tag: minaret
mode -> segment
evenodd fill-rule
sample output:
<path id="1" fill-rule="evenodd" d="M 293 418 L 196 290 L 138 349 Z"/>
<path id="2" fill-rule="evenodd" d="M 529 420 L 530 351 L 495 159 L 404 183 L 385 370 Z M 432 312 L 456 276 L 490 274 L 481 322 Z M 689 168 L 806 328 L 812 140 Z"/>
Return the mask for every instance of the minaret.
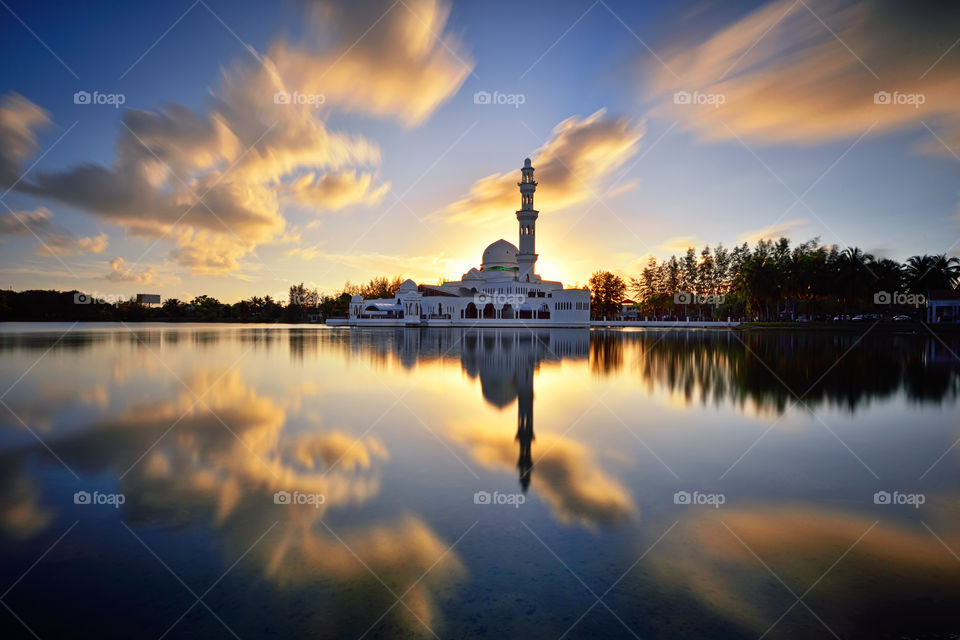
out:
<path id="1" fill-rule="evenodd" d="M 521 209 L 516 212 L 519 225 L 519 238 L 517 260 L 519 266 L 518 279 L 524 282 L 535 281 L 534 266 L 538 256 L 535 252 L 535 230 L 538 211 L 534 209 L 534 194 L 537 184 L 534 180 L 534 169 L 529 158 L 526 158 L 522 170 L 522 179 L 518 184 L 521 194 Z"/>

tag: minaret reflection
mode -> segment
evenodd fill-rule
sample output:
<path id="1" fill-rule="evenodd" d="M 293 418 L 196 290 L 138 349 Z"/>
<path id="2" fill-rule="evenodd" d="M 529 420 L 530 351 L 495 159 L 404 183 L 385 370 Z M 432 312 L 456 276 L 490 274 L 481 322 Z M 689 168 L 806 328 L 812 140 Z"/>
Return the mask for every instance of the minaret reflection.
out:
<path id="1" fill-rule="evenodd" d="M 522 489 L 525 494 L 530 484 L 530 478 L 533 465 L 532 454 L 532 445 L 534 438 L 533 405 L 533 393 L 532 370 L 528 384 L 520 385 L 518 389 L 518 423 L 516 439 L 519 443 L 519 456 L 517 466 L 519 470 L 519 478 Z"/>
<path id="2" fill-rule="evenodd" d="M 517 400 L 517 430 L 515 439 L 519 446 L 517 466 L 521 488 L 526 493 L 531 481 L 533 468 L 532 446 L 535 439 L 534 422 L 534 373 L 543 361 L 559 361 L 564 358 L 587 359 L 589 351 L 589 331 L 573 329 L 486 329 L 466 330 L 462 338 L 461 360 L 464 370 L 472 377 L 479 377 L 484 398 L 495 407 L 504 408 Z"/>

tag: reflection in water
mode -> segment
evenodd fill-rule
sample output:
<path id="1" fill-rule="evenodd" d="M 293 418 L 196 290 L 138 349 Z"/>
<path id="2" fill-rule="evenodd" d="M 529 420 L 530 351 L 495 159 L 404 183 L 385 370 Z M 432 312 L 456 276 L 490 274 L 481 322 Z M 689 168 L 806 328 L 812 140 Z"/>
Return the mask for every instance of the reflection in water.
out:
<path id="1" fill-rule="evenodd" d="M 871 517 L 804 505 L 786 507 L 768 506 L 720 511 L 712 509 L 702 510 L 682 520 L 676 531 L 663 541 L 664 546 L 651 562 L 662 588 L 682 590 L 743 629 L 745 635 L 781 637 L 789 625 L 792 637 L 942 637 L 934 632 L 955 626 L 956 585 L 960 582 L 960 566 L 949 550 L 960 546 L 960 531 L 955 520 L 927 523 L 940 539 L 918 522 L 895 522 L 881 513 Z M 945 507 L 956 503 L 957 495 L 939 497 Z M 796 605 L 796 598 L 803 593 L 803 605 Z"/>
<path id="2" fill-rule="evenodd" d="M 658 388 L 682 395 L 687 403 L 729 400 L 739 405 L 749 402 L 757 407 L 782 412 L 800 395 L 808 405 L 826 404 L 844 406 L 852 412 L 873 398 L 880 398 L 902 391 L 914 402 L 937 402 L 958 397 L 960 390 L 960 336 L 875 335 L 786 332 L 657 331 L 592 334 L 591 339 L 591 369 L 601 376 L 620 375 L 626 365 L 636 369 L 640 383 L 650 390 Z"/>
<path id="3" fill-rule="evenodd" d="M 468 446 L 473 458 L 484 465 L 506 468 L 516 460 L 521 488 L 526 492 L 533 481 L 541 497 L 561 522 L 577 522 L 591 528 L 623 522 L 635 509 L 628 490 L 596 464 L 589 448 L 564 435 L 546 434 L 540 441 L 542 453 L 534 455 L 534 374 L 543 362 L 558 363 L 562 360 L 585 363 L 589 349 L 590 332 L 583 330 L 544 329 L 486 330 L 468 331 L 463 337 L 461 364 L 471 377 L 479 377 L 483 397 L 493 406 L 501 408 L 517 401 L 517 428 L 515 441 L 519 446 L 519 454 L 511 450 L 510 444 L 500 431 L 481 424 L 468 423 L 449 427 L 453 439 Z"/>
<path id="4" fill-rule="evenodd" d="M 585 358 L 587 352 L 589 333 L 585 331 L 537 329 L 509 329 L 468 331 L 463 337 L 461 361 L 463 367 L 472 377 L 479 376 L 483 395 L 490 404 L 502 408 L 517 400 L 517 430 L 515 439 L 519 445 L 518 467 L 520 485 L 525 493 L 529 488 L 533 466 L 532 444 L 534 440 L 534 372 L 544 360 L 558 361 L 564 357 L 573 360 Z"/>
<path id="5" fill-rule="evenodd" d="M 676 520 L 679 524 L 609 597 L 611 608 L 642 636 L 685 636 L 710 628 L 716 637 L 760 636 L 795 600 L 758 560 L 758 556 L 799 595 L 816 584 L 804 601 L 845 639 L 948 629 L 960 568 L 945 548 L 960 549 L 953 453 L 929 477 L 923 512 L 881 511 L 854 498 L 877 491 L 862 468 L 825 471 L 820 462 L 840 449 L 835 439 L 800 432 L 784 448 L 754 454 L 737 469 L 725 509 L 674 508 L 675 479 L 656 462 L 605 412 L 598 418 L 586 411 L 597 397 L 620 409 L 653 450 L 662 451 L 686 482 L 702 468 L 724 470 L 750 444 L 755 407 L 794 418 L 788 386 L 811 404 L 842 407 L 852 422 L 838 433 L 859 451 L 852 414 L 870 414 L 874 399 L 904 417 L 899 424 L 870 434 L 894 443 L 895 457 L 886 468 L 873 451 L 863 455 L 891 485 L 908 459 L 922 472 L 957 438 L 954 407 L 958 394 L 957 338 L 869 335 L 856 345 L 854 336 L 696 331 L 604 332 L 554 329 L 430 329 L 334 330 L 311 327 L 138 326 L 68 332 L 0 331 L 0 387 L 13 387 L 0 408 L 0 576 L 10 584 L 76 519 L 82 523 L 50 556 L 66 585 L 87 580 L 97 593 L 111 592 L 110 581 L 71 546 L 75 536 L 102 558 L 137 545 L 117 521 L 123 519 L 193 584 L 209 583 L 239 559 L 235 579 L 218 586 L 237 609 L 226 616 L 242 638 L 259 636 L 254 619 L 263 612 L 280 636 L 366 637 L 520 635 L 559 637 L 578 615 L 562 570 L 516 521 L 522 518 L 589 584 L 610 584 Z M 480 510 L 466 496 L 476 490 L 445 450 L 448 446 L 485 474 L 518 484 L 529 499 L 522 510 Z M 44 603 L 73 596 L 65 585 L 24 579 L 11 594 L 10 604 L 46 638 L 65 631 Z M 134 598 L 118 593 L 128 613 L 103 636 L 160 635 L 182 611 L 139 613 Z M 799 604 L 769 636 L 816 637 L 829 632 Z M 119 511 L 77 508 L 70 497 L 79 488 L 124 492 L 128 500 Z M 590 615 L 574 631 L 585 636 L 619 637 L 625 628 Z M 324 495 L 323 504 L 275 504 L 277 491 Z M 509 582 L 502 611 L 486 604 L 499 579 Z M 654 413 L 666 398 L 681 398 L 681 414 Z M 103 617 L 102 602 L 85 602 L 89 620 Z M 749 437 L 732 452 L 722 448 L 745 429 Z M 196 554 L 216 557 L 208 579 Z M 399 409 L 409 404 L 430 431 Z M 151 588 L 170 575 L 143 578 Z M 174 630 L 189 636 L 190 617 Z M 478 529 L 457 541 L 479 519 Z"/>

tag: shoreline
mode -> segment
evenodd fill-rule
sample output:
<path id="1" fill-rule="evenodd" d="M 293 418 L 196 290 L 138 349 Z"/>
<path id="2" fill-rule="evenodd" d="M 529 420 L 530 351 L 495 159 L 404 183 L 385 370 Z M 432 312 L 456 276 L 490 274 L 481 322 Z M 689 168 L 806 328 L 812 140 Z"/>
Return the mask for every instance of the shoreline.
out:
<path id="1" fill-rule="evenodd" d="M 615 324 L 592 320 L 591 326 L 569 327 L 530 326 L 531 329 L 548 328 L 579 328 L 598 331 L 615 331 L 627 329 L 680 330 L 714 330 L 754 332 L 773 331 L 804 333 L 829 333 L 844 334 L 872 332 L 924 335 L 930 333 L 960 333 L 960 324 L 930 324 L 919 322 L 903 322 L 881 321 L 810 323 L 788 322 L 748 322 L 710 325 L 683 322 L 650 324 L 639 322 L 619 322 Z M 352 327 L 348 325 L 330 324 L 323 322 L 302 322 L 182 319 L 172 320 L 130 320 L 122 321 L 100 320 L 74 320 L 53 319 L 49 320 L 0 320 L 0 328 L 16 324 L 33 325 L 71 324 L 82 325 L 194 325 L 250 325 L 288 327 L 311 327 L 339 329 L 346 328 L 408 328 L 413 329 L 434 328 L 511 328 L 503 326 L 482 327 L 477 325 L 467 327 L 389 326 Z"/>

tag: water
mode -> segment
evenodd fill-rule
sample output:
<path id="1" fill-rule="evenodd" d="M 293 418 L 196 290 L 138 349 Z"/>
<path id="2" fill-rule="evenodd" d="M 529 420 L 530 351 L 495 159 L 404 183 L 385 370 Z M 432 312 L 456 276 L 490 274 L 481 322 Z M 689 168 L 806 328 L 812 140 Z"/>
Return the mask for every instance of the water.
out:
<path id="1" fill-rule="evenodd" d="M 177 638 L 181 637 L 454 638 L 657 638 L 958 637 L 960 514 L 957 402 L 960 385 L 957 338 L 891 334 L 848 335 L 703 331 L 473 330 L 340 329 L 244 325 L 83 325 L 57 325 L 7 325 L 0 332 L 0 419 L 0 576 L 2 637 Z"/>

